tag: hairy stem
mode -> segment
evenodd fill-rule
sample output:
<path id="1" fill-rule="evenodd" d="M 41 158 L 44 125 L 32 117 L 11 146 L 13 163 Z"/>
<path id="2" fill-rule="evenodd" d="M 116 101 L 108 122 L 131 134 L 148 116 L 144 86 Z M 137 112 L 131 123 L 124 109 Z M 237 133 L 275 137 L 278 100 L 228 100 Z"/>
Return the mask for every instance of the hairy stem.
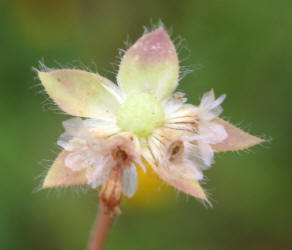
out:
<path id="1" fill-rule="evenodd" d="M 92 231 L 88 249 L 91 250 L 102 250 L 104 246 L 106 239 L 112 223 L 116 216 L 114 215 L 105 213 L 105 212 L 102 205 L 100 207 L 94 226 Z"/>

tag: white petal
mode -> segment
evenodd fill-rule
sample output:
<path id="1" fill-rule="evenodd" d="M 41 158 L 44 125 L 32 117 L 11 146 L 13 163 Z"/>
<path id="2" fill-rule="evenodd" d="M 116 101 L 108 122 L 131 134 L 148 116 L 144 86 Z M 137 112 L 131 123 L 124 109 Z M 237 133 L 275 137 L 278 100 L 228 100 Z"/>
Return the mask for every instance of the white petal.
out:
<path id="1" fill-rule="evenodd" d="M 109 161 L 105 158 L 104 158 L 100 160 L 100 161 L 95 167 L 90 170 L 91 169 L 88 169 L 87 174 L 88 181 L 94 189 L 98 187 L 107 179 L 111 169 L 111 166 L 107 164 L 108 162 Z"/>
<path id="2" fill-rule="evenodd" d="M 190 140 L 195 141 L 203 141 L 204 143 L 211 144 L 215 144 L 220 142 L 226 139 L 228 135 L 227 134 L 223 126 L 219 124 L 212 122 L 201 122 L 199 125 L 199 133 L 191 137 L 192 139 Z"/>
<path id="3" fill-rule="evenodd" d="M 211 165 L 213 162 L 214 153 L 210 145 L 206 143 L 200 142 L 198 143 L 200 151 L 200 152 L 202 159 L 207 166 L 211 166 Z"/>
<path id="4" fill-rule="evenodd" d="M 213 109 L 219 106 L 220 104 L 221 106 L 221 103 L 225 100 L 226 96 L 226 94 L 224 94 L 222 95 L 214 101 L 210 108 L 211 109 Z"/>
<path id="5" fill-rule="evenodd" d="M 184 97 L 185 95 L 184 93 L 180 92 L 175 92 L 170 98 L 163 102 L 164 109 L 166 116 L 169 114 L 171 114 L 178 110 L 187 100 L 188 99 Z"/>
<path id="6" fill-rule="evenodd" d="M 63 126 L 65 129 L 65 133 L 62 134 L 59 138 L 57 142 L 58 145 L 62 147 L 66 150 L 68 151 L 72 151 L 73 149 L 71 141 L 74 137 L 80 136 L 80 132 L 83 126 L 83 121 L 81 118 L 77 117 L 78 118 L 73 118 L 62 122 Z"/>
<path id="7" fill-rule="evenodd" d="M 212 114 L 211 118 L 207 119 L 210 120 L 211 120 L 217 117 L 223 112 L 223 108 L 221 106 L 217 106 L 217 107 L 212 109 L 210 112 Z"/>
<path id="8" fill-rule="evenodd" d="M 206 139 L 206 143 L 213 144 L 219 143 L 220 142 L 226 139 L 228 135 L 227 134 L 223 126 L 219 124 L 213 122 L 209 124 L 209 129 L 208 127 L 209 133 L 208 131 L 209 135 Z"/>
<path id="9" fill-rule="evenodd" d="M 224 100 L 226 97 L 226 95 L 224 94 L 219 97 L 220 98 L 215 99 L 215 95 L 213 90 L 210 91 L 204 94 L 199 107 L 198 107 L 197 111 L 200 118 L 200 119 L 208 121 L 212 120 L 217 117 L 221 114 L 223 110 L 221 106 L 220 105 Z"/>
<path id="10" fill-rule="evenodd" d="M 65 158 L 65 166 L 73 170 L 74 171 L 78 171 L 83 169 L 87 167 L 87 165 L 85 161 L 84 162 L 84 157 L 78 152 L 74 152 L 74 153 L 67 154 L 69 155 Z"/>
<path id="11" fill-rule="evenodd" d="M 130 167 L 124 169 L 123 174 L 123 179 L 122 183 L 123 187 L 123 192 L 126 196 L 131 197 L 133 196 L 137 188 L 138 184 L 138 180 L 136 167 L 133 163 Z"/>
<path id="12" fill-rule="evenodd" d="M 95 137 L 106 137 L 111 136 L 118 133 L 120 130 L 120 129 L 116 124 L 115 120 L 106 120 L 102 119 L 96 120 L 98 119 L 87 119 L 85 120 L 84 121 L 84 126 L 91 132 L 92 132 Z"/>
<path id="13" fill-rule="evenodd" d="M 83 120 L 81 118 L 77 117 L 73 118 L 68 120 L 66 120 L 62 122 L 63 126 L 65 129 L 65 131 L 73 136 L 79 135 L 77 133 L 83 125 Z"/>
<path id="14" fill-rule="evenodd" d="M 200 107 L 208 107 L 206 108 L 210 107 L 210 106 L 215 100 L 215 95 L 213 89 L 211 90 L 210 91 L 205 93 L 202 98 L 201 100 Z"/>
<path id="15" fill-rule="evenodd" d="M 72 151 L 73 149 L 72 145 L 70 144 L 70 140 L 71 141 L 73 137 L 69 134 L 65 132 L 66 133 L 61 134 L 61 135 L 58 140 L 56 144 L 60 146 L 67 151 Z"/>

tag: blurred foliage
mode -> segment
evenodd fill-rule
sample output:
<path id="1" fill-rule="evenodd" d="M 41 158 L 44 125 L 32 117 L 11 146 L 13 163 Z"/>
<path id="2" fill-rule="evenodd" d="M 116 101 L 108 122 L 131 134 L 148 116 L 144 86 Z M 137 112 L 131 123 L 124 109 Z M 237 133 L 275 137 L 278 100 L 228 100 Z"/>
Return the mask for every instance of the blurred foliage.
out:
<path id="1" fill-rule="evenodd" d="M 207 209 L 194 199 L 166 188 L 155 179 L 141 177 L 141 190 L 133 201 L 125 200 L 122 214 L 115 223 L 106 249 L 190 250 L 195 249 L 291 249 L 291 212 L 292 208 L 291 191 L 291 129 L 292 39 L 292 2 L 287 0 L 271 1 L 258 0 L 170 1 L 123 1 L 65 0 L 61 1 L 23 0 L 14 1 L 2 0 L 0 4 L 0 58 L 1 94 L 0 103 L 2 119 L 1 126 L 1 164 L 0 249 L 23 250 L 76 250 L 85 249 L 90 230 L 97 208 L 97 191 L 72 189 L 34 192 L 38 187 L 47 168 L 59 151 L 56 141 L 62 130 L 61 121 L 69 118 L 52 112 L 32 69 L 41 59 L 49 67 L 70 67 L 89 68 L 115 80 L 114 70 L 110 62 L 117 62 L 118 48 L 123 48 L 125 40 L 134 41 L 142 34 L 142 26 L 161 19 L 167 27 L 173 27 L 173 38 L 180 36 L 184 38 L 180 51 L 181 66 L 190 66 L 196 71 L 183 79 L 178 89 L 186 92 L 190 102 L 197 104 L 203 93 L 213 88 L 217 94 L 227 93 L 228 98 L 224 103 L 224 117 L 251 133 L 273 139 L 271 143 L 256 147 L 246 152 L 221 154 L 217 156 L 215 166 L 206 173 L 208 180 L 205 187 L 212 194 L 214 209 Z"/>

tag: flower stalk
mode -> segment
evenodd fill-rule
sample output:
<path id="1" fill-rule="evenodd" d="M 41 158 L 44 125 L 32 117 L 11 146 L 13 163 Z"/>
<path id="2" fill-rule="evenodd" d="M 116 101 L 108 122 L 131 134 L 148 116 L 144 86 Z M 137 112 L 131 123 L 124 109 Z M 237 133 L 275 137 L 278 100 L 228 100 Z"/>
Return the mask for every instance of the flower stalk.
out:
<path id="1" fill-rule="evenodd" d="M 106 240 L 108 234 L 112 224 L 117 215 L 113 214 L 108 214 L 104 209 L 102 205 L 101 205 L 91 234 L 88 250 L 102 250 L 105 244 Z"/>

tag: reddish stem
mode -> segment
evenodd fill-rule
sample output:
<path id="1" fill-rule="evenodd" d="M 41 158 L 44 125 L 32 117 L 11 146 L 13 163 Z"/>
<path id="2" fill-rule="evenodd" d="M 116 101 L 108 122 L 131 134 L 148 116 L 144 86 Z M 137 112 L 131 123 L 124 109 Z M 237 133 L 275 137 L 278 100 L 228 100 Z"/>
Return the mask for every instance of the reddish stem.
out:
<path id="1" fill-rule="evenodd" d="M 103 208 L 102 207 L 104 206 L 100 206 L 100 207 L 94 226 L 91 234 L 91 238 L 89 244 L 89 250 L 102 250 L 106 240 L 107 236 L 108 233 L 112 223 L 115 218 L 115 216 L 110 214 L 106 214 Z"/>

